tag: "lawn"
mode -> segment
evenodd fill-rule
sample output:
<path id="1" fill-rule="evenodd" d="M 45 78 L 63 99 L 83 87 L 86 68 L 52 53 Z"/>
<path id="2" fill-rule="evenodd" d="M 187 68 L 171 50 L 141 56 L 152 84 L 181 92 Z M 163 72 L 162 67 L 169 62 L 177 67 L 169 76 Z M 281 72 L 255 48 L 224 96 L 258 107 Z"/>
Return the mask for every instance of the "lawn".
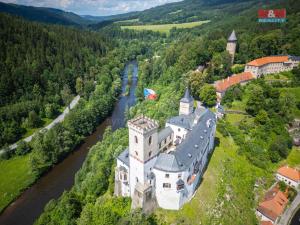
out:
<path id="1" fill-rule="evenodd" d="M 238 125 L 240 121 L 241 122 L 246 116 L 247 115 L 238 114 L 226 114 L 226 120 L 234 125 Z"/>
<path id="2" fill-rule="evenodd" d="M 272 174 L 268 174 L 262 170 L 257 168 L 252 165 L 243 157 L 237 154 L 237 147 L 231 139 L 223 137 L 220 133 L 216 134 L 220 144 L 216 148 L 206 171 L 202 182 L 193 199 L 188 203 L 179 211 L 171 211 L 158 209 L 155 213 L 159 221 L 169 224 L 220 224 L 226 225 L 237 224 L 249 225 L 256 224 L 256 219 L 254 209 L 257 203 L 254 187 L 255 181 L 259 178 L 266 181 L 268 185 L 272 179 Z M 261 192 L 267 187 L 259 187 L 260 191 L 256 192 Z"/>
<path id="3" fill-rule="evenodd" d="M 0 212 L 13 200 L 20 195 L 21 191 L 28 187 L 29 185 L 33 183 L 35 179 L 33 174 L 30 171 L 29 161 L 30 153 L 25 156 L 20 156 L 16 157 L 6 160 L 0 161 L 0 169 L 1 167 L 0 174 Z"/>
<path id="4" fill-rule="evenodd" d="M 139 25 L 125 26 L 121 26 L 122 29 L 132 29 L 140 31 L 143 30 L 152 30 L 152 31 L 164 33 L 169 34 L 170 30 L 175 27 L 178 28 L 192 28 L 210 22 L 209 20 L 205 21 L 200 21 L 187 23 L 175 24 L 168 24 L 150 25 Z"/>

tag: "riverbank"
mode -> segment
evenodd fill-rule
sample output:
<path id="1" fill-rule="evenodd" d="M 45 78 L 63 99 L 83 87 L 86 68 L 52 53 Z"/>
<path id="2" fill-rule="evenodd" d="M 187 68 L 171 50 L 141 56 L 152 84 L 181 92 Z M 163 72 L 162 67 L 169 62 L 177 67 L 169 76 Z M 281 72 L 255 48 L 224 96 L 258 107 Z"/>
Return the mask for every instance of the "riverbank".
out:
<path id="1" fill-rule="evenodd" d="M 52 199 L 56 199 L 66 190 L 70 189 L 74 183 L 74 177 L 76 173 L 81 167 L 90 148 L 101 140 L 106 127 L 111 126 L 115 129 L 124 126 L 125 122 L 124 121 L 125 117 L 124 114 L 126 106 L 131 106 L 135 104 L 135 90 L 137 83 L 137 78 L 138 68 L 136 62 L 132 62 L 135 66 L 134 72 L 135 76 L 132 83 L 129 96 L 125 96 L 121 95 L 118 101 L 115 105 L 114 109 L 110 117 L 103 121 L 95 130 L 92 134 L 85 138 L 84 142 L 68 155 L 66 157 L 62 162 L 53 167 L 29 188 L 14 202 L 6 208 L 0 216 L 0 224 L 10 225 L 11 224 L 32 224 L 34 221 L 40 214 L 43 210 L 45 205 Z M 127 84 L 127 72 L 128 65 L 125 67 L 122 84 L 122 93 L 124 92 Z M 23 190 L 27 188 L 24 186 Z"/>

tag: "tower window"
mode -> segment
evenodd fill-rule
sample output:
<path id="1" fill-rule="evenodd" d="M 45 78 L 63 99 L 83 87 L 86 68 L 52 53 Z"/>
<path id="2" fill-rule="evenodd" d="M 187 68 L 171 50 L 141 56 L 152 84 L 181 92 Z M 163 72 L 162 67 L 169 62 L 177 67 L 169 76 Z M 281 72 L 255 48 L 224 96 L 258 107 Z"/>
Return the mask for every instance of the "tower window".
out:
<path id="1" fill-rule="evenodd" d="M 152 142 L 152 136 L 150 136 L 148 141 L 149 143 L 150 146 Z"/>
<path id="2" fill-rule="evenodd" d="M 152 154 L 152 153 L 150 150 L 149 155 L 150 158 Z"/>
<path id="3" fill-rule="evenodd" d="M 138 143 L 138 139 L 136 135 L 135 137 L 134 135 L 135 143 Z"/>
<path id="4" fill-rule="evenodd" d="M 169 178 L 169 174 L 165 174 L 165 178 Z"/>
<path id="5" fill-rule="evenodd" d="M 138 157 L 138 152 L 136 151 L 135 152 L 135 153 Z"/>
<path id="6" fill-rule="evenodd" d="M 163 183 L 163 188 L 171 188 L 171 184 L 169 183 Z"/>

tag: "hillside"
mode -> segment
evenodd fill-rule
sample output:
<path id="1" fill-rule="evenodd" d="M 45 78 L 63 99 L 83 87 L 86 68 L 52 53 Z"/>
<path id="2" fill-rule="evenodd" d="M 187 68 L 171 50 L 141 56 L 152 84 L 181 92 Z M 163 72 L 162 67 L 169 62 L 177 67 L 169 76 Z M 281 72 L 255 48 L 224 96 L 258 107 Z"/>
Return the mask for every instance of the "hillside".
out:
<path id="1" fill-rule="evenodd" d="M 28 20 L 46 23 L 66 25 L 71 25 L 76 26 L 85 25 L 91 23 L 93 22 L 78 15 L 74 13 L 70 12 L 66 12 L 62 10 L 51 8 L 37 7 L 27 6 L 12 4 L 8 4 L 0 2 L 0 12 L 2 12 L 23 17 Z"/>

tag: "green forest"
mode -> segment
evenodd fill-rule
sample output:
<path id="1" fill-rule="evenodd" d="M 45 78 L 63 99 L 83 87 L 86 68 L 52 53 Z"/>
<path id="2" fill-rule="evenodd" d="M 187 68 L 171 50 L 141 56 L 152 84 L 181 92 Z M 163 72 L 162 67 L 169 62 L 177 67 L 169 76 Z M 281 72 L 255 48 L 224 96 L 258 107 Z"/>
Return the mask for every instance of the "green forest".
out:
<path id="1" fill-rule="evenodd" d="M 137 104 L 126 111 L 126 120 L 144 114 L 159 121 L 160 127 L 164 126 L 166 119 L 178 113 L 179 100 L 182 96 L 186 87 L 190 87 L 193 97 L 212 109 L 217 102 L 213 82 L 244 70 L 245 63 L 261 56 L 285 54 L 300 56 L 300 3 L 294 0 L 269 2 L 224 0 L 204 1 L 187 0 L 128 15 L 125 23 L 98 24 L 89 29 L 40 24 L 0 13 L 1 40 L 0 65 L 1 74 L 0 93 L 0 146 L 5 147 L 21 139 L 30 129 L 43 126 L 47 120 L 55 118 L 63 107 L 67 107 L 73 97 L 80 94 L 81 100 L 61 124 L 44 133 L 39 133 L 29 144 L 21 142 L 15 151 L 5 151 L 0 160 L 10 162 L 25 156 L 31 172 L 30 177 L 32 183 L 63 159 L 111 113 L 121 90 L 121 74 L 126 62 L 135 59 L 139 64 L 138 85 L 136 90 Z M 98 224 L 133 224 L 194 224 L 199 221 L 204 224 L 258 224 L 254 211 L 261 194 L 272 184 L 272 173 L 284 162 L 300 165 L 298 150 L 294 148 L 286 127 L 300 113 L 300 99 L 296 93 L 300 88 L 300 67 L 287 73 L 273 76 L 286 77 L 288 82 L 269 82 L 267 77 L 252 81 L 243 86 L 238 85 L 229 89 L 222 100 L 225 109 L 242 111 L 243 115 L 228 115 L 218 122 L 217 146 L 199 190 L 193 200 L 176 213 L 159 209 L 147 216 L 140 210 L 131 211 L 129 198 L 118 198 L 113 196 L 115 159 L 128 144 L 128 131 L 126 127 L 112 132 L 111 127 L 107 128 L 103 140 L 91 148 L 85 161 L 75 178 L 75 184 L 69 191 L 65 191 L 59 199 L 50 201 L 35 224 Z M 121 25 L 158 24 L 190 22 L 211 19 L 210 23 L 188 29 L 171 29 L 169 35 L 159 32 L 122 29 Z M 289 13 L 285 24 L 259 24 L 256 20 L 258 6 L 276 7 L 285 5 Z M 226 48 L 227 39 L 233 28 L 236 32 L 238 40 L 237 54 L 233 66 Z M 158 98 L 154 101 L 144 100 L 143 88 L 151 88 L 157 92 Z M 1 210 L 29 185 L 25 184 L 14 196 L 0 203 Z M 257 195 L 252 190 L 258 180 L 262 183 Z M 199 65 L 205 66 L 204 72 L 195 71 Z M 226 202 L 225 193 L 232 197 L 231 202 Z M 212 209 L 220 213 L 213 215 L 208 212 Z M 246 177 L 241 183 L 237 177 Z M 224 206 L 219 208 L 222 201 Z"/>

